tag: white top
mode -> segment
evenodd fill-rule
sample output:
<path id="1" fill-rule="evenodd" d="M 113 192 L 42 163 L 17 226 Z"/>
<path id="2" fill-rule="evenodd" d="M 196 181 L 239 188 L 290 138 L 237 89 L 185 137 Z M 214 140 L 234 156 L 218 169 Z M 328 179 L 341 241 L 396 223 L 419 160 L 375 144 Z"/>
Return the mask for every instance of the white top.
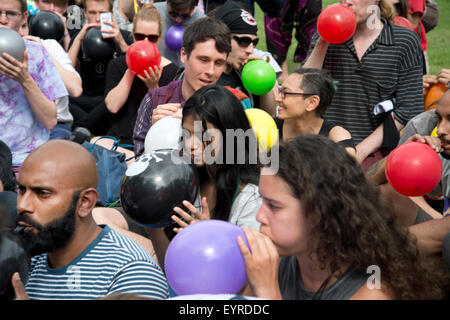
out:
<path id="1" fill-rule="evenodd" d="M 42 39 L 41 42 L 42 44 L 49 53 L 53 59 L 55 59 L 65 69 L 69 71 L 74 73 L 81 79 L 78 73 L 74 68 L 70 59 L 67 53 L 57 41 L 53 39 Z M 57 108 L 57 121 L 60 122 L 70 123 L 73 122 L 73 117 L 69 110 L 69 99 L 68 95 L 63 97 L 55 100 Z"/>
<path id="2" fill-rule="evenodd" d="M 259 231 L 260 223 L 256 221 L 256 215 L 260 208 L 262 204 L 262 198 L 259 192 L 258 186 L 250 183 L 245 186 L 237 196 L 235 200 L 232 205 L 230 214 L 229 218 L 229 222 L 234 224 L 240 227 L 246 227 L 254 229 Z M 197 209 L 201 211 L 201 199 L 199 195 L 195 200 L 194 205 Z"/>

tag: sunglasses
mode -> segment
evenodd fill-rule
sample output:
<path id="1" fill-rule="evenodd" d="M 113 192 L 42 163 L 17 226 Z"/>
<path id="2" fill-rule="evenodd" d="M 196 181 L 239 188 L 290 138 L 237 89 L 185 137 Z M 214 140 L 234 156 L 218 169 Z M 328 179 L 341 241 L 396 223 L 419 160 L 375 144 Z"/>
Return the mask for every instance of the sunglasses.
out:
<path id="1" fill-rule="evenodd" d="M 155 43 L 159 40 L 159 35 L 156 35 L 152 34 L 148 35 L 140 33 L 134 33 L 134 37 L 136 41 L 140 41 L 145 39 L 146 37 L 148 40 L 149 41 Z"/>
<path id="2" fill-rule="evenodd" d="M 249 43 L 253 43 L 253 45 L 255 48 L 259 41 L 259 38 L 252 39 L 252 38 L 245 36 L 241 37 L 235 36 L 233 36 L 233 39 L 237 42 L 239 46 L 247 48 L 245 47 L 247 47 L 251 44 Z"/>
<path id="3" fill-rule="evenodd" d="M 185 20 L 191 17 L 191 14 L 178 14 L 177 12 L 169 11 L 168 13 L 173 19 L 182 18 L 180 19 Z"/>

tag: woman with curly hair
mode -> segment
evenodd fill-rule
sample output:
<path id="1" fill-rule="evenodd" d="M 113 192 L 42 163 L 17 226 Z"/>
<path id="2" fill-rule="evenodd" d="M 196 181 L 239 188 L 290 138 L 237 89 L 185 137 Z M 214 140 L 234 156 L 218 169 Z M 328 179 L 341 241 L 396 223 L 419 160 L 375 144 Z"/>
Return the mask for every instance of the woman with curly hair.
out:
<path id="1" fill-rule="evenodd" d="M 249 284 L 249 288 L 243 294 L 274 299 L 424 299 L 444 297 L 435 273 L 425 269 L 415 242 L 406 229 L 397 223 L 391 210 L 381 199 L 378 189 L 366 180 L 362 169 L 343 147 L 322 136 L 316 135 L 300 135 L 279 146 L 279 170 L 275 172 L 261 171 L 259 190 L 264 201 L 257 215 L 257 221 L 261 223 L 260 232 L 244 228 L 250 248 L 246 247 L 242 239 L 238 237 L 238 243 L 244 257 Z"/>

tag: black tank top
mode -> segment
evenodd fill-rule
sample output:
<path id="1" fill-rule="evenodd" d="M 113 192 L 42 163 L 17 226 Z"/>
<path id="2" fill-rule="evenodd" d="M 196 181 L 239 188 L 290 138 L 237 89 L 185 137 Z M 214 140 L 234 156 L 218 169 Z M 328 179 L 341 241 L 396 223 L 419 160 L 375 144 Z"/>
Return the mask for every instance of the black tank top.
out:
<path id="1" fill-rule="evenodd" d="M 337 125 L 330 121 L 324 119 L 324 121 L 320 129 L 318 134 L 324 136 L 328 138 L 330 132 L 333 128 L 337 126 Z M 274 118 L 276 124 L 279 132 L 279 138 L 280 142 L 282 140 L 283 132 L 283 128 L 284 120 L 278 118 Z M 352 138 L 348 139 L 347 139 L 339 141 L 338 144 L 343 145 L 341 146 L 355 148 L 356 146 Z"/>

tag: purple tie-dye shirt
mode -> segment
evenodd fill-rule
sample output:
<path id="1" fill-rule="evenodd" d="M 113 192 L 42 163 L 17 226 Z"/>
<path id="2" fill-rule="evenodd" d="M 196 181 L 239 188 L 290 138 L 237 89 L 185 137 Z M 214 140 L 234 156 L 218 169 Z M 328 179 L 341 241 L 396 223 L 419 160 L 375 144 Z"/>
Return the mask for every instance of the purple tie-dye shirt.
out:
<path id="1" fill-rule="evenodd" d="M 0 73 L 0 140 L 4 141 L 12 151 L 13 159 L 13 166 L 20 166 L 26 157 L 32 150 L 49 140 L 49 132 L 34 114 L 24 92 L 22 87 L 19 83 Z M 29 59 L 28 64 L 29 66 L 28 71 L 42 92 L 49 100 L 53 101 L 57 99 L 69 95 L 53 62 L 44 47 L 37 43 L 26 40 L 25 41 Z"/>

